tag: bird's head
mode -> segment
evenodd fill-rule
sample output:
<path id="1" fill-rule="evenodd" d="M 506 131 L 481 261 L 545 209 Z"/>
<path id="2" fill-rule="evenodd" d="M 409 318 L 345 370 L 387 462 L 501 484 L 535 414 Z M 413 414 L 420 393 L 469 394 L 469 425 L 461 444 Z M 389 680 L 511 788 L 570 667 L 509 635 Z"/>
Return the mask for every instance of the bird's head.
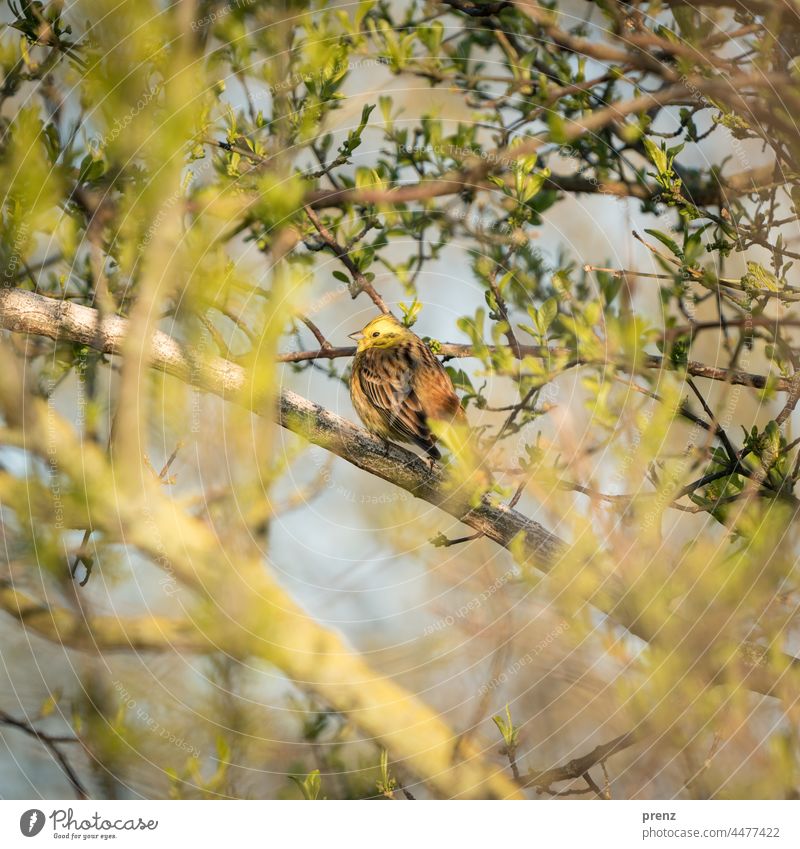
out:
<path id="1" fill-rule="evenodd" d="M 368 323 L 362 330 L 348 336 L 358 342 L 358 353 L 371 348 L 387 349 L 399 344 L 413 336 L 412 332 L 394 317 L 390 315 L 381 315 Z"/>

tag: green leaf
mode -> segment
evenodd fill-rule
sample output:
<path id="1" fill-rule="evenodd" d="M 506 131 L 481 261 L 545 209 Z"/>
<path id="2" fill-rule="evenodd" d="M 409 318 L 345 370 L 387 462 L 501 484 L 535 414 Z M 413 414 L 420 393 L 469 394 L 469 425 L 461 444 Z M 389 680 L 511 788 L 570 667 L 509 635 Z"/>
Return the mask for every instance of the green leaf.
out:
<path id="1" fill-rule="evenodd" d="M 358 5 L 354 13 L 353 21 L 354 25 L 354 31 L 360 30 L 362 22 L 366 16 L 372 9 L 375 5 L 375 0 L 361 0 Z"/>
<path id="2" fill-rule="evenodd" d="M 565 119 L 556 110 L 550 110 L 548 117 L 548 126 L 552 142 L 556 144 L 565 144 L 568 140 Z"/>
<path id="3" fill-rule="evenodd" d="M 379 104 L 382 118 L 387 130 L 391 128 L 393 122 L 391 113 L 393 104 L 393 98 L 386 96 L 379 96 Z"/>
<path id="4" fill-rule="evenodd" d="M 538 340 L 541 335 L 539 331 L 533 327 L 529 325 L 521 323 L 518 323 L 517 326 L 519 329 L 528 334 L 533 338 Z"/>
<path id="5" fill-rule="evenodd" d="M 55 710 L 61 698 L 62 694 L 60 689 L 52 692 L 42 704 L 39 711 L 39 718 L 45 718 L 51 715 Z"/>
<path id="6" fill-rule="evenodd" d="M 419 313 L 422 307 L 422 303 L 415 298 L 413 302 L 408 306 L 404 303 L 400 302 L 399 306 L 403 314 L 402 323 L 407 327 L 411 327 L 416 321 Z"/>
<path id="7" fill-rule="evenodd" d="M 291 775 L 289 777 L 298 787 L 306 800 L 318 800 L 321 787 L 320 771 L 318 769 L 311 772 L 303 779 L 297 776 Z"/>
<path id="8" fill-rule="evenodd" d="M 741 283 L 748 292 L 756 293 L 765 290 L 773 292 L 779 292 L 785 287 L 785 281 L 777 277 L 758 263 L 748 260 L 747 265 L 748 272 L 741 279 Z"/>
<path id="9" fill-rule="evenodd" d="M 645 136 L 642 140 L 648 154 L 651 160 L 656 167 L 659 175 L 668 174 L 669 168 L 667 152 L 657 145 L 649 138 Z"/>
<path id="10" fill-rule="evenodd" d="M 652 229 L 646 229 L 644 231 L 656 239 L 669 249 L 675 256 L 682 259 L 684 255 L 682 250 L 674 240 L 662 232 Z"/>
<path id="11" fill-rule="evenodd" d="M 230 747 L 227 741 L 223 737 L 219 736 L 216 739 L 216 748 L 218 760 L 221 762 L 226 763 L 230 761 L 231 753 Z"/>
<path id="12" fill-rule="evenodd" d="M 509 707 L 507 703 L 506 708 L 506 719 L 499 715 L 492 718 L 494 722 L 500 731 L 506 746 L 510 752 L 517 748 L 519 731 L 514 726 L 510 713 Z"/>
<path id="13" fill-rule="evenodd" d="M 549 298 L 542 306 L 539 312 L 542 318 L 542 322 L 546 330 L 551 326 L 558 313 L 558 305 L 555 298 Z"/>
<path id="14" fill-rule="evenodd" d="M 446 370 L 451 378 L 453 384 L 456 389 L 460 389 L 471 394 L 475 394 L 475 389 L 468 375 L 462 370 L 447 366 Z"/>
<path id="15" fill-rule="evenodd" d="M 393 794 L 397 787 L 397 783 L 391 774 L 389 767 L 388 751 L 382 748 L 380 758 L 380 777 L 377 782 L 377 788 L 380 793 L 389 798 L 393 798 Z"/>

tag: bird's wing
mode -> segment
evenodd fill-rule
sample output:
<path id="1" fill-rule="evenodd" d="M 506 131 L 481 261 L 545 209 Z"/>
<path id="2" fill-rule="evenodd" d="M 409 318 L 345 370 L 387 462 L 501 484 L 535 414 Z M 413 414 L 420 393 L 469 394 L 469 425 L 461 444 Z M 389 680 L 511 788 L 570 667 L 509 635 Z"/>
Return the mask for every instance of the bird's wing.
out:
<path id="1" fill-rule="evenodd" d="M 427 346 L 423 344 L 420 351 L 420 355 L 424 361 L 423 368 L 416 370 L 414 377 L 414 394 L 418 398 L 421 408 L 427 411 L 428 417 L 453 422 L 459 424 L 466 424 L 466 415 L 455 392 L 451 379 L 445 368 Z"/>
<path id="2" fill-rule="evenodd" d="M 426 422 L 426 418 L 420 399 L 415 391 L 412 370 L 406 366 L 402 359 L 392 358 L 377 352 L 377 356 L 367 356 L 356 374 L 365 395 L 373 405 L 382 415 L 388 427 L 409 440 L 427 448 L 432 443 L 431 434 Z"/>

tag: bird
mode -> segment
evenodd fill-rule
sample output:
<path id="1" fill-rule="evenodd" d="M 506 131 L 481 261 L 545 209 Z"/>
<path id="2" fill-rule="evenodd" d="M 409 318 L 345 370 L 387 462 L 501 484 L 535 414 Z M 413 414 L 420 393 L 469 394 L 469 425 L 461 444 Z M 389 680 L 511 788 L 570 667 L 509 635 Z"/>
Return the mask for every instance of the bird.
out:
<path id="1" fill-rule="evenodd" d="M 371 320 L 362 330 L 348 336 L 358 342 L 350 379 L 350 394 L 355 410 L 367 429 L 380 437 L 414 444 L 425 451 L 432 460 L 441 460 L 441 454 L 436 444 L 437 438 L 430 426 L 431 421 L 442 421 L 466 430 L 467 416 L 456 393 L 450 376 L 425 342 L 391 314 L 383 314 Z"/>

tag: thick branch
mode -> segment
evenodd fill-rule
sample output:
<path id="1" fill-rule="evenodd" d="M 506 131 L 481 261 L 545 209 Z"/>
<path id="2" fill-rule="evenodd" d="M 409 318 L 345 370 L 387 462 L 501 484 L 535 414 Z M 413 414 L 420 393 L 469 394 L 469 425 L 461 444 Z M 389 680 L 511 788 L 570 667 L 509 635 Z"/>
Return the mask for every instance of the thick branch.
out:
<path id="1" fill-rule="evenodd" d="M 192 623 L 161 616 L 81 616 L 63 607 L 37 601 L 6 583 L 0 583 L 0 609 L 17 619 L 27 628 L 34 630 L 41 636 L 57 644 L 83 650 L 108 651 L 122 650 L 133 651 L 163 651 L 169 649 L 206 653 L 214 651 L 214 645 L 204 640 Z"/>

